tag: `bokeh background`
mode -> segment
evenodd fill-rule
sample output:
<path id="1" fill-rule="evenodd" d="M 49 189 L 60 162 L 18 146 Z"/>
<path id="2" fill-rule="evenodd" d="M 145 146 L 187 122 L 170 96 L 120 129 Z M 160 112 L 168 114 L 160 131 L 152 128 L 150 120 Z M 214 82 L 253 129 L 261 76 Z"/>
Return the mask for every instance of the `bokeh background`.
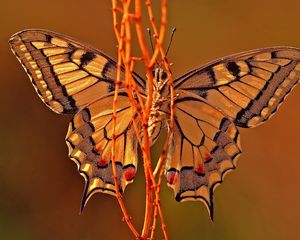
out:
<path id="1" fill-rule="evenodd" d="M 95 195 L 89 202 L 82 215 L 78 214 L 84 181 L 77 171 L 74 163 L 67 158 L 67 149 L 64 140 L 70 116 L 57 116 L 44 106 L 37 96 L 27 76 L 9 49 L 7 42 L 10 36 L 17 31 L 28 28 L 43 28 L 70 35 L 96 46 L 112 57 L 116 57 L 116 43 L 112 27 L 111 2 L 102 0 L 79 1 L 61 0 L 44 1 L 37 0 L 17 1 L 1 0 L 0 11 L 0 139 L 0 239 L 81 239 L 134 239 L 126 226 L 122 221 L 122 216 L 115 198 L 101 194 Z M 266 124 L 254 129 L 242 129 L 242 144 L 244 152 L 239 161 L 237 170 L 227 176 L 224 183 L 215 191 L 215 223 L 210 222 L 206 208 L 201 203 L 175 203 L 172 191 L 164 185 L 162 189 L 162 205 L 165 213 L 170 239 L 220 239 L 225 240 L 300 239 L 299 227 L 300 201 L 300 150 L 300 89 L 298 85 L 276 115 Z M 178 76 L 210 60 L 232 53 L 255 48 L 279 45 L 287 45 L 300 47 L 300 0 L 294 0 L 254 0 L 250 1 L 216 0 L 191 1 L 171 0 L 169 4 L 168 30 L 175 26 L 177 30 L 169 58 L 174 64 L 173 68 L 174 76 Z M 144 194 L 143 176 L 141 167 L 135 182 L 126 189 L 125 200 L 134 222 L 141 228 L 143 218 Z M 161 233 L 155 239 L 162 239 Z M 160 5 L 155 4 L 157 12 Z M 159 153 L 154 151 L 154 158 Z M 145 27 L 150 26 L 145 21 Z"/>

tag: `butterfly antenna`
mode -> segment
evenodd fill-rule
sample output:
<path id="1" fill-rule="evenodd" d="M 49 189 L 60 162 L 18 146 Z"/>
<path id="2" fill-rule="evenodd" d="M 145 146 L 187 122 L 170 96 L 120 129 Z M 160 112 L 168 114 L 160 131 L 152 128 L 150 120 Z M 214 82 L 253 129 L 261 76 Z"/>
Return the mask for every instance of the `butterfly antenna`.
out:
<path id="1" fill-rule="evenodd" d="M 172 31 L 171 36 L 168 47 L 166 52 L 166 56 L 167 56 L 170 49 L 171 44 L 173 39 L 174 34 L 176 30 L 176 28 L 173 28 Z"/>
<path id="2" fill-rule="evenodd" d="M 147 33 L 148 31 L 151 46 L 151 48 L 154 54 L 154 48 L 153 44 L 152 37 L 151 29 L 149 28 L 147 28 Z"/>

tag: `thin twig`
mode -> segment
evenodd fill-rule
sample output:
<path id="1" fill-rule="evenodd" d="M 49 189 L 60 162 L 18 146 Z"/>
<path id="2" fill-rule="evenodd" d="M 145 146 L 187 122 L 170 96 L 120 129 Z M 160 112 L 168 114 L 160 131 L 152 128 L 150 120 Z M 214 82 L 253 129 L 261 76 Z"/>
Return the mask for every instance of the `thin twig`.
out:
<path id="1" fill-rule="evenodd" d="M 122 24 L 121 28 L 120 35 L 117 29 L 117 19 L 116 15 L 117 7 L 117 1 L 113 0 L 113 10 L 114 28 L 116 31 L 116 36 L 119 37 L 118 40 L 119 47 L 118 48 L 118 57 L 117 72 L 117 76 L 113 102 L 113 125 L 112 146 L 112 161 L 113 175 L 114 183 L 116 191 L 116 196 L 124 217 L 125 221 L 132 232 L 136 238 L 137 238 L 141 237 L 133 225 L 131 221 L 131 219 L 128 214 L 124 203 L 120 192 L 118 180 L 115 159 L 116 145 L 115 143 L 116 139 L 115 135 L 116 129 L 116 118 L 117 100 L 118 96 L 119 86 L 121 82 L 121 66 L 122 64 L 121 53 L 123 46 L 123 40 L 122 36 L 124 33 L 124 27 Z"/>
<path id="2" fill-rule="evenodd" d="M 137 239 L 147 239 L 151 230 L 150 236 L 152 240 L 155 231 L 157 215 L 161 216 L 160 217 L 164 239 L 168 239 L 166 228 L 159 197 L 162 177 L 165 167 L 165 157 L 167 146 L 166 142 L 164 149 L 157 164 L 154 173 L 151 166 L 150 145 L 150 137 L 148 131 L 148 124 L 152 107 L 153 99 L 153 81 L 152 70 L 154 65 L 157 61 L 158 55 L 160 54 L 168 76 L 171 95 L 171 119 L 169 127 L 171 134 L 173 127 L 174 105 L 174 94 L 173 83 L 170 68 L 164 51 L 162 47 L 166 29 L 167 9 L 167 0 L 162 0 L 161 9 L 161 19 L 159 33 L 155 24 L 150 0 L 145 0 L 149 18 L 156 42 L 153 54 L 150 56 L 146 43 L 141 20 L 142 12 L 141 0 L 134 0 L 135 10 L 133 14 L 129 12 L 131 0 L 112 0 L 113 6 L 112 10 L 113 14 L 114 31 L 118 42 L 118 58 L 117 75 L 115 91 L 113 103 L 113 120 L 112 151 L 112 165 L 117 198 L 127 224 Z M 116 141 L 115 130 L 116 132 L 116 116 L 118 92 L 120 88 L 121 80 L 122 64 L 124 67 L 125 79 L 122 83 L 126 90 L 130 103 L 132 114 L 132 121 L 136 136 L 141 147 L 143 155 L 144 168 L 146 188 L 146 202 L 144 222 L 141 235 L 136 231 L 126 210 L 119 188 L 115 161 Z M 147 96 L 140 95 L 140 90 L 133 78 L 134 61 L 144 61 L 147 77 Z M 131 56 L 131 31 L 132 23 L 135 27 L 138 41 L 142 57 L 138 58 Z M 117 13 L 122 14 L 121 24 L 119 27 Z M 118 6 L 118 2 L 122 2 L 123 8 Z M 159 170 L 159 174 L 156 182 L 155 178 Z M 169 134 L 167 142 L 169 142 Z"/>

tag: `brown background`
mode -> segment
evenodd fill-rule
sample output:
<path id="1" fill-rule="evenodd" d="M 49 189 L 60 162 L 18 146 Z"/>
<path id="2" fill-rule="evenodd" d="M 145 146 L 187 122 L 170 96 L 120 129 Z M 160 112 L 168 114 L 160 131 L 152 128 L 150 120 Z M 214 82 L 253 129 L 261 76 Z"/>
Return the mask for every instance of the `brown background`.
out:
<path id="1" fill-rule="evenodd" d="M 70 117 L 58 116 L 47 109 L 37 97 L 27 77 L 8 47 L 7 42 L 10 36 L 17 31 L 28 28 L 43 28 L 70 35 L 94 45 L 112 57 L 116 57 L 115 40 L 112 28 L 110 1 L 76 1 L 64 0 L 40 1 L 36 0 L 18 1 L 1 0 L 0 11 L 0 87 L 0 150 L 0 239 L 134 239 L 121 219 L 121 214 L 115 198 L 99 193 L 91 199 L 82 216 L 78 215 L 79 207 L 84 181 L 77 171 L 74 163 L 68 160 L 64 138 Z M 300 87 L 297 87 L 276 115 L 267 124 L 254 129 L 242 130 L 242 142 L 244 153 L 238 163 L 238 169 L 226 177 L 225 181 L 215 194 L 215 224 L 210 223 L 207 211 L 202 203 L 175 203 L 171 189 L 164 186 L 162 190 L 162 205 L 165 211 L 170 239 L 228 239 L 233 240 L 274 239 L 300 239 L 299 228 L 300 201 L 299 150 L 300 138 L 299 109 Z M 212 59 L 243 50 L 276 45 L 300 46 L 300 0 L 273 1 L 269 0 L 235 1 L 231 0 L 225 1 L 212 0 L 192 1 L 170 0 L 169 30 L 174 26 L 178 29 L 169 57 L 170 61 L 174 62 L 173 71 L 178 76 Z M 142 222 L 144 189 L 141 168 L 135 183 L 128 187 L 125 194 L 126 203 L 135 223 L 140 227 Z"/>

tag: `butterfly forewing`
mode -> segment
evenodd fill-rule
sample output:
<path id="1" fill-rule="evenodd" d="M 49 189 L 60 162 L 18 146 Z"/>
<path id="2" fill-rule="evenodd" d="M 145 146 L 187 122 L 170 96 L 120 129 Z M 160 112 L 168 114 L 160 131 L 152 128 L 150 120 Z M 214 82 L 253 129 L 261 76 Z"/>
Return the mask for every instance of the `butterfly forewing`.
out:
<path id="1" fill-rule="evenodd" d="M 300 74 L 300 50 L 296 48 L 286 47 L 275 47 L 269 48 L 254 50 L 229 56 L 208 64 L 185 75 L 175 81 L 175 89 L 187 90 L 207 99 L 209 103 L 217 108 L 233 120 L 236 125 L 242 127 L 253 127 L 258 125 L 269 119 L 278 108 L 280 104 L 299 80 Z"/>
<path id="2" fill-rule="evenodd" d="M 25 30 L 12 36 L 9 42 L 11 48 L 31 79 L 32 83 L 41 99 L 54 111 L 58 113 L 74 113 L 95 100 L 115 90 L 116 73 L 117 69 L 115 61 L 105 55 L 92 47 L 66 36 L 48 31 L 42 30 Z M 137 85 L 144 89 L 146 84 L 139 76 L 134 75 Z M 121 81 L 124 78 L 122 69 Z"/>
<path id="3" fill-rule="evenodd" d="M 213 210 L 212 197 L 213 191 L 216 184 L 221 183 L 224 175 L 226 172 L 235 168 L 235 163 L 241 152 L 238 130 L 232 121 L 222 113 L 212 106 L 205 100 L 190 92 L 184 91 L 178 91 L 179 96 L 175 101 L 175 123 L 173 135 L 170 145 L 169 154 L 166 169 L 167 182 L 174 189 L 177 201 L 202 200 L 210 210 L 212 217 L 212 208 Z"/>

